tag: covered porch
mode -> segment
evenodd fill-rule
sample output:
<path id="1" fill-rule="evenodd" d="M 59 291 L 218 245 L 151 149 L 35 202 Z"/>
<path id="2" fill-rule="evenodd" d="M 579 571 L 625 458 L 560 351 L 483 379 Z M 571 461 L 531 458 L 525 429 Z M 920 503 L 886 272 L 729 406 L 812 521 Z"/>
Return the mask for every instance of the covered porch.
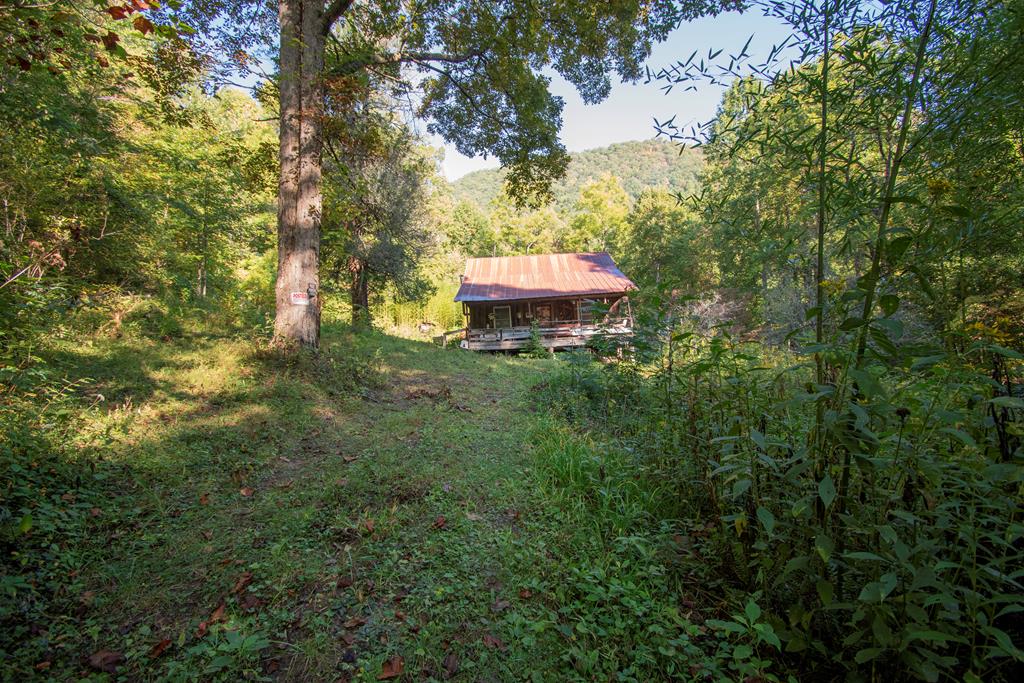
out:
<path id="1" fill-rule="evenodd" d="M 590 340 L 599 335 L 629 336 L 633 332 L 633 318 L 626 293 L 637 288 L 617 267 L 608 253 L 596 252 L 533 255 L 468 259 L 455 301 L 461 302 L 467 325 L 454 333 L 461 336 L 460 347 L 478 351 L 508 351 L 526 348 L 529 344 L 534 327 L 538 329 L 541 345 L 551 350 L 586 346 Z M 445 333 L 440 340 L 445 344 L 452 333 Z"/>
<path id="2" fill-rule="evenodd" d="M 516 350 L 526 348 L 536 322 L 542 346 L 552 350 L 586 346 L 589 340 L 598 335 L 632 335 L 633 322 L 628 298 L 619 296 L 598 298 L 586 297 L 540 300 L 518 300 L 490 303 L 463 303 L 463 311 L 467 321 L 462 346 L 471 350 L 488 351 Z"/>

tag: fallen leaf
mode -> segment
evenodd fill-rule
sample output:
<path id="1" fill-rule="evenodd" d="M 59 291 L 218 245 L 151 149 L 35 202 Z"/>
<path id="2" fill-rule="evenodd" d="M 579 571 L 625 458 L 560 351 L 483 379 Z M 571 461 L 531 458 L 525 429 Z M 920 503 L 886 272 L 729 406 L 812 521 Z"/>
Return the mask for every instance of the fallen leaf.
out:
<path id="1" fill-rule="evenodd" d="M 33 667 L 37 670 L 42 671 L 49 669 L 51 665 L 51 661 L 42 661 L 38 663 Z"/>
<path id="2" fill-rule="evenodd" d="M 138 16 L 133 21 L 133 27 L 144 35 L 153 32 L 155 29 L 154 25 L 146 17 Z"/>
<path id="3" fill-rule="evenodd" d="M 519 590 L 519 595 L 521 599 L 528 599 L 532 597 L 532 592 L 528 589 L 524 589 Z"/>
<path id="4" fill-rule="evenodd" d="M 485 634 L 483 637 L 483 643 L 486 647 L 496 649 L 503 652 L 507 650 L 507 646 L 501 639 L 489 634 Z"/>
<path id="5" fill-rule="evenodd" d="M 467 518 L 472 521 L 479 521 L 483 518 L 480 515 L 470 512 L 466 514 Z"/>
<path id="6" fill-rule="evenodd" d="M 103 513 L 101 509 L 97 507 L 93 507 L 90 511 L 91 516 L 95 518 L 99 516 Z"/>
<path id="7" fill-rule="evenodd" d="M 225 606 L 222 602 L 214 611 L 208 619 L 208 623 L 211 624 L 217 623 L 224 620 L 225 612 Z"/>
<path id="8" fill-rule="evenodd" d="M 82 592 L 79 598 L 80 603 L 86 606 L 92 605 L 95 597 L 95 592 L 90 590 Z"/>
<path id="9" fill-rule="evenodd" d="M 445 528 L 446 524 L 446 517 L 443 515 L 439 515 L 435 520 L 431 528 L 437 529 L 441 529 Z"/>
<path id="10" fill-rule="evenodd" d="M 254 495 L 254 490 L 250 487 L 242 487 L 239 492 L 244 497 L 250 497 Z"/>
<path id="11" fill-rule="evenodd" d="M 154 645 L 149 654 L 150 658 L 157 658 L 161 656 L 165 650 L 169 647 L 171 643 L 171 639 L 164 639 Z"/>
<path id="12" fill-rule="evenodd" d="M 453 676 L 458 672 L 459 666 L 459 660 L 457 655 L 453 652 L 450 652 L 444 657 L 443 664 L 445 672 L 445 679 L 449 678 Z"/>
<path id="13" fill-rule="evenodd" d="M 355 635 L 351 633 L 344 633 L 341 637 L 346 644 L 350 646 L 355 642 Z"/>
<path id="14" fill-rule="evenodd" d="M 272 659 L 267 662 L 266 668 L 266 672 L 271 674 L 277 672 L 280 667 L 280 661 L 276 659 Z"/>
<path id="15" fill-rule="evenodd" d="M 128 8 L 117 6 L 112 6 L 105 9 L 105 11 L 115 20 L 119 20 L 125 18 L 129 12 Z"/>
<path id="16" fill-rule="evenodd" d="M 375 529 L 375 524 L 374 519 L 370 518 L 364 521 L 364 525 L 368 532 L 372 534 Z"/>
<path id="17" fill-rule="evenodd" d="M 511 607 L 509 601 L 502 599 L 497 599 L 492 605 L 492 611 L 499 613 Z"/>
<path id="18" fill-rule="evenodd" d="M 89 665 L 96 670 L 112 674 L 116 672 L 119 664 L 125 660 L 124 655 L 119 652 L 107 650 L 99 650 L 88 658 Z"/>
<path id="19" fill-rule="evenodd" d="M 101 40 L 107 50 L 113 52 L 118 45 L 119 37 L 116 33 L 109 31 L 106 35 L 102 36 Z"/>
<path id="20" fill-rule="evenodd" d="M 213 532 L 210 530 L 206 530 L 202 532 L 203 537 L 207 539 L 208 540 L 212 540 L 213 538 Z"/>
<path id="21" fill-rule="evenodd" d="M 209 504 L 210 500 L 208 492 L 203 494 L 199 496 L 199 503 L 204 506 Z"/>
<path id="22" fill-rule="evenodd" d="M 353 584 L 353 580 L 350 576 L 346 575 L 338 578 L 336 586 L 340 589 L 345 589 L 351 587 Z"/>
<path id="23" fill-rule="evenodd" d="M 402 657 L 398 655 L 396 655 L 384 663 L 381 674 L 378 676 L 378 680 L 385 680 L 395 678 L 401 675 L 404 669 L 404 661 Z"/>
<path id="24" fill-rule="evenodd" d="M 253 574 L 249 571 L 245 571 L 237 580 L 231 591 L 232 594 L 237 594 L 246 588 L 253 580 Z"/>
<path id="25" fill-rule="evenodd" d="M 348 485 L 348 479 L 346 478 L 339 478 L 336 482 L 337 485 L 343 487 Z"/>
<path id="26" fill-rule="evenodd" d="M 61 495 L 61 500 L 68 502 L 74 503 L 76 498 L 74 493 L 68 492 Z"/>
<path id="27" fill-rule="evenodd" d="M 344 463 L 349 463 L 353 462 L 358 459 L 358 456 L 352 455 L 347 455 L 343 456 L 343 458 Z"/>
<path id="28" fill-rule="evenodd" d="M 343 625 L 346 629 L 351 629 L 359 627 L 366 623 L 366 619 L 361 617 L 353 617 L 344 622 Z"/>
<path id="29" fill-rule="evenodd" d="M 195 636 L 196 638 L 200 638 L 204 637 L 208 630 L 208 623 L 205 621 L 199 623 Z"/>

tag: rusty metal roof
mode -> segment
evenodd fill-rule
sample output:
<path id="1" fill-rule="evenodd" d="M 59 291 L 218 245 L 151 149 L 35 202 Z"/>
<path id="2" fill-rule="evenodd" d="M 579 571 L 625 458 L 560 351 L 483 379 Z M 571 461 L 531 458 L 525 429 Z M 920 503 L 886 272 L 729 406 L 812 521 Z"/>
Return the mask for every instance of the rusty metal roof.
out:
<path id="1" fill-rule="evenodd" d="M 637 287 L 618 268 L 608 253 L 584 253 L 546 254 L 506 257 L 468 258 L 462 283 L 454 300 L 465 302 L 482 302 L 548 298 L 583 295 L 620 294 Z"/>

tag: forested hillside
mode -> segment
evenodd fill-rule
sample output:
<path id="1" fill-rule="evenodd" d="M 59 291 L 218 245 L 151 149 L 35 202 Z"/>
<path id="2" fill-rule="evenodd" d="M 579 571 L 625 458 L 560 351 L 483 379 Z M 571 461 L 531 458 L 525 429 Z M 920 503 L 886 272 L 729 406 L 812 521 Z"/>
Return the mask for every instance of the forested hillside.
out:
<path id="1" fill-rule="evenodd" d="M 1024 663 L 1024 1 L 982 0 L 752 0 L 748 16 L 783 24 L 786 46 L 670 44 L 679 60 L 663 68 L 644 59 L 683 22 L 735 8 L 733 1 L 388 3 L 332 0 L 49 0 L 0 4 L 0 680 L 339 681 L 634 681 L 1018 683 Z M 601 305 L 577 296 L 576 318 L 505 329 L 493 309 L 481 336 L 530 335 L 522 353 L 470 353 L 461 304 L 452 301 L 467 257 L 607 250 L 639 289 Z M 630 142 L 568 156 L 559 138 L 563 103 L 548 89 L 553 69 L 597 107 L 614 83 L 640 81 L 671 94 L 724 85 L 715 117 L 690 129 L 659 121 L 658 141 Z M 495 155 L 505 168 L 448 184 L 418 122 L 467 153 Z"/>
<path id="2" fill-rule="evenodd" d="M 606 175 L 613 175 L 619 178 L 623 188 L 632 199 L 637 199 L 644 189 L 661 189 L 686 196 L 697 191 L 699 184 L 698 177 L 702 167 L 702 155 L 698 149 L 682 148 L 663 139 L 625 142 L 571 154 L 565 176 L 552 186 L 554 207 L 560 211 L 570 210 L 583 186 Z M 452 183 L 454 199 L 469 201 L 485 209 L 502 190 L 505 174 L 500 170 L 482 170 L 467 174 Z"/>

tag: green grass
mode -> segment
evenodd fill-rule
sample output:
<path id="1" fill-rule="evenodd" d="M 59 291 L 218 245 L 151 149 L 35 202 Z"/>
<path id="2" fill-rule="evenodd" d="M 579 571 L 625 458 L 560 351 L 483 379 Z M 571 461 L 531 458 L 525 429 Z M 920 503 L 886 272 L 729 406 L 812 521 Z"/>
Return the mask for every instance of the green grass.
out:
<path id="1" fill-rule="evenodd" d="M 55 532 L 57 570 L 49 592 L 28 578 L 32 589 L 14 590 L 7 614 L 18 614 L 18 603 L 48 601 L 28 624 L 19 624 L 20 643 L 6 643 L 5 678 L 99 676 L 88 657 L 104 649 L 122 656 L 114 675 L 145 679 L 273 676 L 284 679 L 376 678 L 386 660 L 398 654 L 408 675 L 516 678 L 521 671 L 556 668 L 560 645 L 554 633 L 516 633 L 511 625 L 531 624 L 547 612 L 543 592 L 519 593 L 542 585 L 555 564 L 547 559 L 557 532 L 557 514 L 538 500 L 531 478 L 529 435 L 534 417 L 525 405 L 526 391 L 542 364 L 453 352 L 374 334 L 353 337 L 342 330 L 326 333 L 322 357 L 292 363 L 256 354 L 245 341 L 197 337 L 171 342 L 99 339 L 58 343 L 43 353 L 50 364 L 73 382 L 78 412 L 62 422 L 39 415 L 37 428 L 51 431 L 60 466 L 82 473 L 66 490 L 36 491 L 78 535 Z M 373 367 L 359 382 L 351 381 L 355 364 Z M 21 542 L 46 532 L 37 522 Z M 224 618 L 208 623 L 222 603 Z"/>
<path id="2" fill-rule="evenodd" d="M 55 343 L 40 353 L 51 370 L 72 384 L 60 403 L 64 417 L 22 412 L 39 441 L 7 451 L 31 467 L 44 468 L 49 457 L 57 473 L 19 498 L 37 520 L 26 534 L 7 529 L 27 583 L 4 596 L 3 678 L 19 681 L 34 677 L 163 680 L 376 680 L 390 659 L 401 657 L 404 680 L 563 680 L 688 678 L 715 665 L 693 644 L 704 631 L 691 623 L 684 574 L 667 570 L 672 529 L 646 527 L 650 501 L 630 481 L 629 464 L 622 453 L 606 453 L 547 415 L 534 395 L 555 361 L 479 355 L 337 326 L 326 330 L 320 356 L 281 357 L 245 340 L 195 334 L 174 340 L 79 338 Z M 108 673 L 93 656 L 105 650 L 118 655 Z"/>

